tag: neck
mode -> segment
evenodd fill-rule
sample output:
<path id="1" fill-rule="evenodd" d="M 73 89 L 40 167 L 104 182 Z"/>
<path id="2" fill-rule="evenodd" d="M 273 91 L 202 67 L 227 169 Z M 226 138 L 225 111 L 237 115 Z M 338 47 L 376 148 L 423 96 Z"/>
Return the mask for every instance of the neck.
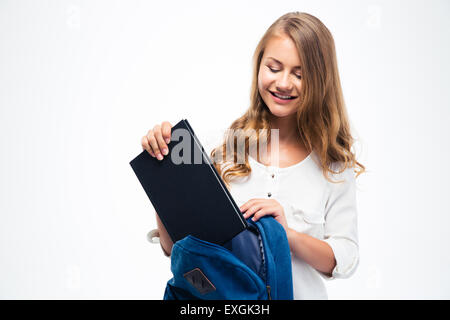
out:
<path id="1" fill-rule="evenodd" d="M 270 114 L 270 120 L 272 129 L 279 129 L 279 145 L 287 145 L 298 144 L 300 141 L 300 139 L 296 117 L 295 113 L 289 116 L 283 117 L 277 117 Z"/>

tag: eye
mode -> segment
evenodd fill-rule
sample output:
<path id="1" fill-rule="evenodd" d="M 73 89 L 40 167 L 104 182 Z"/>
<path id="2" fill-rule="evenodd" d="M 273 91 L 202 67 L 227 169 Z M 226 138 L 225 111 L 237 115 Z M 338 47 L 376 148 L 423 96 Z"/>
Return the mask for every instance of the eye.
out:
<path id="1" fill-rule="evenodd" d="M 268 68 L 269 68 L 271 72 L 275 73 L 280 71 L 281 70 L 274 69 L 268 66 Z"/>
<path id="2" fill-rule="evenodd" d="M 301 79 L 301 75 L 295 74 L 295 76 L 299 79 Z"/>

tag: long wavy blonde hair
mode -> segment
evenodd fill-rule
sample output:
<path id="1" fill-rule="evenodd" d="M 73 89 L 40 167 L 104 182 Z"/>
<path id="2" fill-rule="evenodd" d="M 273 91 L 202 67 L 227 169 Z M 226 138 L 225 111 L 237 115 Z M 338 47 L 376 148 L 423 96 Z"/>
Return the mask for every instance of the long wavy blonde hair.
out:
<path id="1" fill-rule="evenodd" d="M 300 12 L 290 12 L 277 19 L 268 29 L 258 44 L 253 56 L 253 75 L 250 98 L 250 106 L 244 114 L 233 122 L 225 134 L 223 144 L 212 150 L 210 154 L 215 167 L 229 190 L 231 181 L 237 177 L 249 176 L 251 169 L 248 161 L 249 145 L 256 142 L 258 146 L 261 138 L 270 139 L 271 134 L 270 111 L 263 100 L 258 89 L 258 76 L 260 64 L 268 41 L 275 34 L 284 34 L 290 37 L 296 46 L 302 67 L 302 83 L 300 95 L 300 101 L 296 114 L 299 135 L 305 147 L 309 150 L 314 150 L 317 155 L 318 161 L 325 177 L 329 181 L 335 183 L 330 179 L 329 174 L 338 174 L 349 168 L 353 168 L 357 178 L 366 168 L 356 160 L 356 156 L 351 150 L 354 140 L 351 134 L 338 71 L 334 40 L 329 30 L 319 19 L 309 14 Z M 245 142 L 244 161 L 236 161 L 243 155 L 238 154 L 236 141 L 242 138 Z M 222 156 L 227 153 L 227 148 L 234 157 L 225 161 Z M 332 171 L 336 163 L 341 164 L 337 171 Z"/>

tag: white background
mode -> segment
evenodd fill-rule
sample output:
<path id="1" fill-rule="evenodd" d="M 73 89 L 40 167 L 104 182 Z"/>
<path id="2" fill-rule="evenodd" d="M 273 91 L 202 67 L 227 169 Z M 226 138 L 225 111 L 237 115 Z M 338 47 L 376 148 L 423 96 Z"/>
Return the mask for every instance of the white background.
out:
<path id="1" fill-rule="evenodd" d="M 353 278 L 327 282 L 330 299 L 413 299 L 450 298 L 450 248 L 449 169 L 450 61 L 450 1 L 444 1 L 177 1 L 10 1 L 0 0 L 0 299 L 161 299 L 167 280 L 171 277 L 169 259 L 164 257 L 159 246 L 146 242 L 146 233 L 155 227 L 154 210 L 128 163 L 141 151 L 140 138 L 156 124 L 168 119 L 173 125 L 183 118 L 188 119 L 208 151 L 226 128 L 248 108 L 251 77 L 251 57 L 257 43 L 267 28 L 281 15 L 290 11 L 305 11 L 320 18 L 334 35 L 340 73 L 349 115 L 357 142 L 355 146 L 359 160 L 369 171 L 357 179 L 361 262 Z"/>

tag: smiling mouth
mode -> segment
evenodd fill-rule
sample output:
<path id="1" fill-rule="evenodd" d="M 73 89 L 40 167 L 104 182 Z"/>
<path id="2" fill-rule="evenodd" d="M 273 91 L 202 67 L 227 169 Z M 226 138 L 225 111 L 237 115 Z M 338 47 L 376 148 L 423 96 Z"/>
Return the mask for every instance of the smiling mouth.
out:
<path id="1" fill-rule="evenodd" d="M 284 95 L 278 94 L 280 93 L 273 92 L 269 90 L 270 93 L 274 96 L 280 99 L 285 100 L 291 100 L 297 98 L 297 96 Z"/>

